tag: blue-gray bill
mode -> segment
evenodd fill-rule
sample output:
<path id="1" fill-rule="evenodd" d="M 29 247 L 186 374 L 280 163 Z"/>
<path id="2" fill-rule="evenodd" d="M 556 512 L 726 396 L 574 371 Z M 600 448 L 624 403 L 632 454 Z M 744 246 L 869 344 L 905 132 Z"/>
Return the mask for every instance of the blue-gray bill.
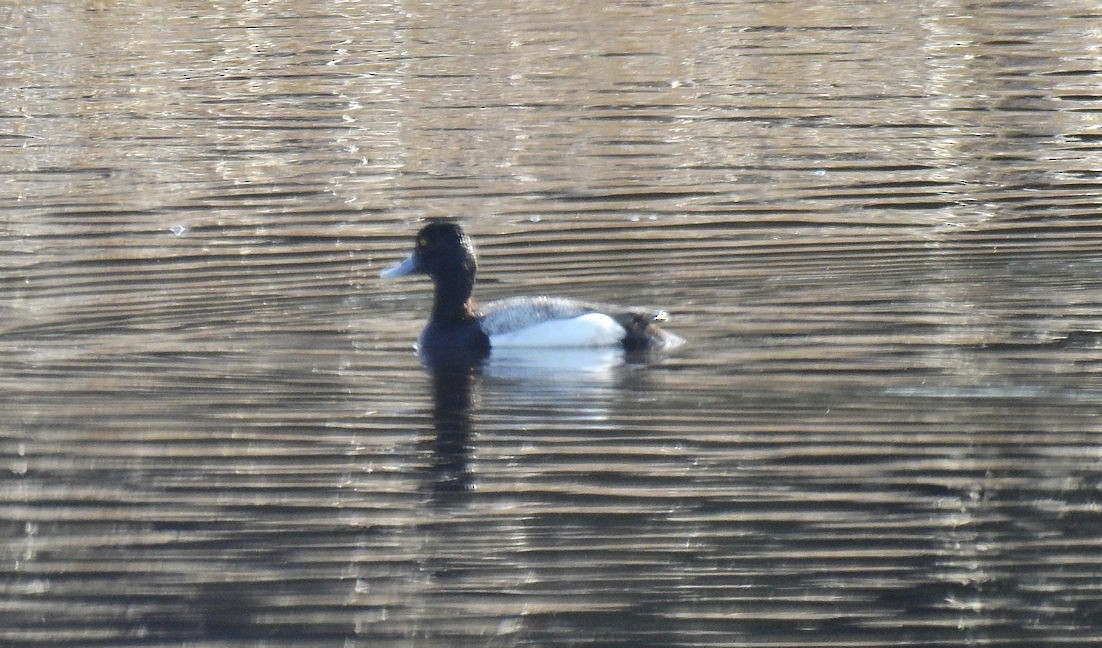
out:
<path id="1" fill-rule="evenodd" d="M 402 276 L 416 271 L 416 263 L 412 254 L 402 261 L 396 264 L 383 269 L 380 273 L 380 278 L 393 278 Z"/>

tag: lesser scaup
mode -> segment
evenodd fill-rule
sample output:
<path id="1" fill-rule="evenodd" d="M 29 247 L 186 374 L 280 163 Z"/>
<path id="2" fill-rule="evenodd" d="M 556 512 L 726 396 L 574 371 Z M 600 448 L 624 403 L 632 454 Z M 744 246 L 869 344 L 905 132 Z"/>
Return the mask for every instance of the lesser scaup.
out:
<path id="1" fill-rule="evenodd" d="M 422 351 L 461 349 L 467 352 L 485 354 L 495 347 L 599 347 L 620 346 L 628 350 L 668 348 L 684 342 L 681 338 L 658 327 L 654 322 L 665 319 L 665 312 L 590 303 L 571 299 L 548 297 L 518 297 L 492 302 L 477 311 L 471 299 L 477 268 L 475 250 L 469 238 L 457 223 L 437 221 L 424 226 L 417 235 L 413 252 L 403 261 L 382 271 L 380 277 L 391 278 L 413 273 L 428 274 L 434 283 L 434 300 L 430 318 L 419 339 L 419 346 Z"/>

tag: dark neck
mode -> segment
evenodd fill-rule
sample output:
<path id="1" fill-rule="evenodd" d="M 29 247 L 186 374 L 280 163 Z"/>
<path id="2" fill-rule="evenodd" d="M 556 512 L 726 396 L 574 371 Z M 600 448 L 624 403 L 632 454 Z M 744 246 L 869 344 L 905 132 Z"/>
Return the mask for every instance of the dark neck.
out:
<path id="1" fill-rule="evenodd" d="M 468 278 L 461 273 L 455 273 L 448 276 L 439 276 L 433 277 L 434 287 L 434 299 L 431 317 L 435 322 L 456 323 L 470 320 L 474 318 L 473 302 L 470 298 L 473 285 L 473 277 Z"/>

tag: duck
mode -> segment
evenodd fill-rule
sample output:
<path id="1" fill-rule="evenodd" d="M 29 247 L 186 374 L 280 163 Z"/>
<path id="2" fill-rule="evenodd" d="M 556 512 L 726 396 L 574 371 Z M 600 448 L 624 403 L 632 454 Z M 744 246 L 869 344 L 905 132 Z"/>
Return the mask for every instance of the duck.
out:
<path id="1" fill-rule="evenodd" d="M 432 221 L 422 227 L 416 235 L 412 252 L 403 260 L 382 270 L 379 277 L 390 279 L 412 274 L 427 274 L 434 285 L 432 309 L 429 318 L 418 339 L 418 350 L 423 354 L 456 351 L 481 357 L 489 355 L 494 348 L 600 348 L 619 347 L 629 351 L 668 349 L 684 343 L 682 338 L 655 324 L 666 319 L 666 311 L 617 306 L 561 297 L 539 296 L 513 297 L 487 303 L 479 309 L 472 298 L 478 266 L 477 256 L 471 239 L 456 221 Z"/>

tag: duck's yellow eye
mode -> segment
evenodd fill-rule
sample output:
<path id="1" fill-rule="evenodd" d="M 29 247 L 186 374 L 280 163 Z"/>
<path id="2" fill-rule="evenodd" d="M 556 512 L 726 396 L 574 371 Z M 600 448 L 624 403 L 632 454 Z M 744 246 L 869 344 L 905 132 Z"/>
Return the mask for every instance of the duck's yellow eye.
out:
<path id="1" fill-rule="evenodd" d="M 427 238 L 422 236 L 418 238 L 417 243 L 418 247 L 424 247 L 428 244 Z"/>

